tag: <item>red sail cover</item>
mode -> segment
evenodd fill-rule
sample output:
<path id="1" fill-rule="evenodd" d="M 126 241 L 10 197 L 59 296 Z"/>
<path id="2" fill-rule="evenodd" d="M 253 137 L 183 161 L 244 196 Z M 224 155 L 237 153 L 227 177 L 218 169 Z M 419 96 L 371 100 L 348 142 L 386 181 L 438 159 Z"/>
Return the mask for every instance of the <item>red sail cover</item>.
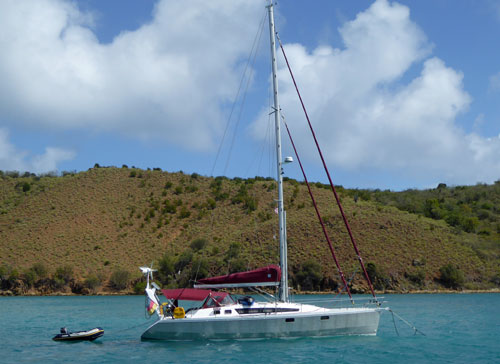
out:
<path id="1" fill-rule="evenodd" d="M 269 265 L 269 266 L 249 271 L 214 277 L 202 279 L 200 279 L 195 287 L 212 287 L 216 288 L 229 287 L 262 286 L 274 286 L 279 284 L 281 276 L 281 270 L 279 266 L 275 265 Z"/>

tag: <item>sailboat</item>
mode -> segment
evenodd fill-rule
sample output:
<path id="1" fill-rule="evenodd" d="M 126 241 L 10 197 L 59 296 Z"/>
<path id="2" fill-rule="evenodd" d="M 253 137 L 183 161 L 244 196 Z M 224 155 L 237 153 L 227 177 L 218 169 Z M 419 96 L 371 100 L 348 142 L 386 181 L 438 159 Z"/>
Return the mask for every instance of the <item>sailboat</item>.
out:
<path id="1" fill-rule="evenodd" d="M 351 335 L 376 335 L 378 329 L 380 316 L 383 309 L 374 294 L 373 306 L 328 308 L 304 303 L 292 302 L 289 292 L 288 281 L 286 228 L 283 192 L 281 139 L 276 56 L 276 43 L 274 22 L 273 5 L 271 0 L 268 6 L 269 29 L 271 44 L 272 74 L 274 94 L 274 115 L 275 119 L 278 197 L 279 234 L 280 248 L 280 265 L 273 265 L 250 271 L 209 278 L 201 279 L 192 288 L 170 289 L 161 289 L 152 281 L 154 269 L 147 267 L 140 268 L 147 280 L 146 292 L 146 310 L 151 315 L 155 315 L 159 318 L 146 329 L 140 338 L 150 340 L 249 339 L 291 337 L 305 337 Z M 219 290 L 223 289 L 257 287 L 274 287 L 278 293 L 273 299 L 258 303 L 252 296 L 237 297 Z M 198 307 L 185 310 L 179 305 L 179 301 L 199 301 Z M 167 301 L 161 304 L 156 293 L 159 289 Z M 344 288 L 349 289 L 342 273 Z"/>

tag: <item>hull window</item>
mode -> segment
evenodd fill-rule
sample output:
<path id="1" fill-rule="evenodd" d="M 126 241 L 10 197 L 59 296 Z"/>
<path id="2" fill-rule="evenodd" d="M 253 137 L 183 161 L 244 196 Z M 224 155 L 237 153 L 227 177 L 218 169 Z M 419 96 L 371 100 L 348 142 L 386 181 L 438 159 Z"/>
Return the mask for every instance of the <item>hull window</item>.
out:
<path id="1" fill-rule="evenodd" d="M 290 308 L 281 308 L 271 307 L 268 307 L 264 308 L 239 308 L 235 310 L 240 314 L 251 314 L 264 313 L 269 314 L 267 313 L 298 312 L 299 310 L 300 309 Z"/>

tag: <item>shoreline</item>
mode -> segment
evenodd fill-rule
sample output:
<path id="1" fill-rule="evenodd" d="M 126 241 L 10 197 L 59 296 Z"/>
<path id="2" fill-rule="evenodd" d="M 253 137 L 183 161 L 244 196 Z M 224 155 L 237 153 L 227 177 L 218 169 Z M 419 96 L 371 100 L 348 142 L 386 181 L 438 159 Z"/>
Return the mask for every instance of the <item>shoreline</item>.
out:
<path id="1" fill-rule="evenodd" d="M 143 294 L 137 294 L 132 291 L 112 292 L 100 292 L 93 294 L 80 294 L 64 292 L 55 292 L 51 294 L 30 294 L 16 295 L 9 291 L 0 291 L 0 297 L 47 297 L 70 296 L 142 296 Z M 376 295 L 395 294 L 401 295 L 410 294 L 477 294 L 500 293 L 500 288 L 492 288 L 494 289 L 482 290 L 411 290 L 402 292 L 400 291 L 375 291 Z M 292 291 L 291 294 L 296 295 L 337 295 L 339 292 L 329 291 L 328 292 L 322 291 L 304 291 L 300 292 Z M 369 292 L 363 293 L 356 293 L 356 295 L 363 294 L 369 294 Z"/>

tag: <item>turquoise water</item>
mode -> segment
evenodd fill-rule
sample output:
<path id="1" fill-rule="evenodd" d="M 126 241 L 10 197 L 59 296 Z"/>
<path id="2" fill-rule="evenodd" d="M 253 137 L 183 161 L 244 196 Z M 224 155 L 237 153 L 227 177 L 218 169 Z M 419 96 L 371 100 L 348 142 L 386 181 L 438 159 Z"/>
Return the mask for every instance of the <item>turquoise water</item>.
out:
<path id="1" fill-rule="evenodd" d="M 38 363 L 57 362 L 80 363 L 212 363 L 357 363 L 489 363 L 500 362 L 500 294 L 439 294 L 435 295 L 386 295 L 385 299 L 393 310 L 407 320 L 414 323 L 426 336 L 414 335 L 412 330 L 396 319 L 399 337 L 395 330 L 391 314 L 387 311 L 382 314 L 379 331 L 377 337 L 352 337 L 288 339 L 279 339 L 256 341 L 196 342 L 188 343 L 144 342 L 140 340 L 141 333 L 152 321 L 144 318 L 144 298 L 140 296 L 110 297 L 0 297 L 0 363 Z M 50 339 L 63 325 L 72 330 L 88 329 L 98 326 L 104 327 L 105 335 L 94 342 L 81 342 L 73 343 L 55 342 Z"/>

